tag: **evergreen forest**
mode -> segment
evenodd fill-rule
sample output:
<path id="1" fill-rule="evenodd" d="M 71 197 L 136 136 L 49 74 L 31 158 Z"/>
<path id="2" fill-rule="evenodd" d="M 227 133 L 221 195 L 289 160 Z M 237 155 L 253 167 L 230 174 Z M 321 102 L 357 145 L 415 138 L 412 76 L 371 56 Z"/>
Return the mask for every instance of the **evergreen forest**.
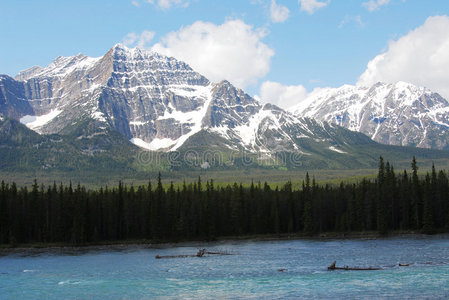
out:
<path id="1" fill-rule="evenodd" d="M 436 171 L 434 165 L 428 174 L 418 174 L 417 161 L 413 159 L 410 170 L 396 173 L 392 165 L 380 157 L 377 177 L 371 180 L 363 179 L 356 183 L 342 183 L 338 185 L 319 185 L 307 173 L 300 190 L 293 190 L 291 182 L 287 182 L 281 187 L 272 188 L 268 183 L 253 183 L 248 188 L 238 183 L 222 186 L 216 185 L 213 180 L 202 182 L 200 177 L 195 183 L 163 187 L 160 174 L 154 185 L 150 182 L 145 186 L 128 186 L 121 183 L 115 188 L 103 187 L 96 190 L 89 190 L 82 186 L 55 184 L 46 187 L 35 180 L 32 187 L 19 187 L 14 183 L 0 183 L 0 244 L 12 246 L 35 243 L 58 243 L 76 245 L 98 244 L 119 241 L 142 240 L 152 242 L 198 240 L 213 240 L 221 237 L 269 234 L 298 234 L 311 235 L 328 232 L 357 232 L 374 231 L 382 234 L 399 230 L 429 233 L 449 231 L 449 181 L 447 171 Z"/>

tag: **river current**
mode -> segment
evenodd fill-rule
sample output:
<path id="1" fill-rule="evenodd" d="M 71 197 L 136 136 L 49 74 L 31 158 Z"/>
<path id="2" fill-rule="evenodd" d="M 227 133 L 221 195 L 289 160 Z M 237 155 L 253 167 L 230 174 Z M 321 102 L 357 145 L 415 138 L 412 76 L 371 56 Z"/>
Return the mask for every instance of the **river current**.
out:
<path id="1" fill-rule="evenodd" d="M 143 246 L 72 250 L 66 249 L 34 251 L 20 251 L 4 253 L 0 256 L 0 299 L 240 299 L 299 299 L 388 298 L 399 299 L 422 298 L 437 299 L 449 298 L 449 236 L 437 236 L 433 237 L 394 238 L 370 240 L 303 240 L 216 242 L 157 248 L 150 248 Z M 173 255 L 196 254 L 199 248 L 205 248 L 209 251 L 229 253 L 233 255 L 206 255 L 202 257 L 155 259 L 156 255 Z M 383 270 L 369 271 L 328 271 L 326 267 L 337 260 L 337 266 L 364 267 L 379 267 Z M 402 268 L 399 263 L 409 264 Z"/>

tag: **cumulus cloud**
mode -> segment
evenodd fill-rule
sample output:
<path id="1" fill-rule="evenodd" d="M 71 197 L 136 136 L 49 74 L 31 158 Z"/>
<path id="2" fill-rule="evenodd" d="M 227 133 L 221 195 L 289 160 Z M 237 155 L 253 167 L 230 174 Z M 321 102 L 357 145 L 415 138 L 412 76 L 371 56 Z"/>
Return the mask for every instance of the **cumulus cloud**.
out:
<path id="1" fill-rule="evenodd" d="M 266 30 L 256 29 L 240 20 L 228 20 L 221 25 L 217 25 L 207 22 L 198 21 L 189 26 L 183 27 L 179 31 L 170 33 L 163 37 L 160 42 L 154 45 L 153 50 L 166 55 L 175 57 L 186 62 L 199 72 L 215 82 L 226 79 L 240 88 L 244 88 L 249 85 L 255 83 L 269 72 L 271 58 L 275 51 L 261 41 L 267 34 Z"/>
<path id="2" fill-rule="evenodd" d="M 190 3 L 189 1 L 185 0 L 146 0 L 148 3 L 156 5 L 160 8 L 164 10 L 166 10 L 172 7 L 172 6 L 176 6 L 187 7 Z"/>
<path id="3" fill-rule="evenodd" d="M 362 5 L 370 11 L 374 11 L 378 9 L 382 6 L 389 4 L 390 0 L 369 0 L 371 1 L 363 2 Z"/>
<path id="4" fill-rule="evenodd" d="M 428 18 L 424 24 L 395 41 L 390 41 L 387 51 L 377 56 L 369 62 L 366 71 L 359 77 L 358 85 L 369 85 L 380 81 L 393 83 L 399 81 L 406 81 L 421 86 L 425 86 L 435 91 L 440 93 L 445 97 L 449 99 L 449 16 L 436 16 Z"/>
<path id="5" fill-rule="evenodd" d="M 275 23 L 280 23 L 284 22 L 288 19 L 290 11 L 289 10 L 286 6 L 280 5 L 276 3 L 276 0 L 272 0 L 271 2 L 270 9 L 270 17 L 272 22 Z"/>
<path id="6" fill-rule="evenodd" d="M 258 98 L 264 103 L 271 103 L 283 108 L 287 108 L 291 107 L 296 104 L 305 99 L 307 95 L 307 91 L 305 87 L 301 85 L 291 86 L 281 84 L 281 83 L 270 81 L 265 81 L 261 85 Z"/>
<path id="7" fill-rule="evenodd" d="M 315 0 L 298 0 L 298 2 L 300 5 L 300 9 L 309 13 L 309 14 L 313 14 L 316 10 L 326 7 L 330 2 L 330 0 L 326 1 L 327 2 L 322 2 Z"/>
<path id="8" fill-rule="evenodd" d="M 151 31 L 146 31 L 145 29 L 142 33 L 138 34 L 134 32 L 128 33 L 123 39 L 123 43 L 127 46 L 133 47 L 136 46 L 139 48 L 143 49 L 147 49 L 151 47 L 151 45 L 150 44 L 155 35 L 155 33 Z"/>

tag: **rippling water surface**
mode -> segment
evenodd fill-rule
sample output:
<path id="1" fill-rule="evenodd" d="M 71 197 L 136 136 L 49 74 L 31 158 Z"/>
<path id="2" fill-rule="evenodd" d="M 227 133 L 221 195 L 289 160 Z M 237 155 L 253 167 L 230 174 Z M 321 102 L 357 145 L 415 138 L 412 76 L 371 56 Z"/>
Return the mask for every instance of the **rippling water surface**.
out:
<path id="1" fill-rule="evenodd" d="M 131 247 L 125 250 L 112 249 L 104 250 L 74 251 L 69 252 L 50 250 L 41 253 L 23 252 L 0 256 L 0 299 L 110 299 L 233 298 L 278 298 L 375 298 L 449 298 L 449 240 L 447 236 L 427 238 L 401 238 L 374 240 L 337 240 L 321 241 L 308 240 L 257 242 L 226 242 L 159 249 L 140 247 Z M 163 259 L 155 259 L 155 255 L 195 254 L 199 247 L 228 252 L 235 255 Z M 328 271 L 327 268 L 335 259 L 338 265 L 383 267 L 378 271 Z M 409 263 L 409 267 L 399 267 L 398 262 Z"/>

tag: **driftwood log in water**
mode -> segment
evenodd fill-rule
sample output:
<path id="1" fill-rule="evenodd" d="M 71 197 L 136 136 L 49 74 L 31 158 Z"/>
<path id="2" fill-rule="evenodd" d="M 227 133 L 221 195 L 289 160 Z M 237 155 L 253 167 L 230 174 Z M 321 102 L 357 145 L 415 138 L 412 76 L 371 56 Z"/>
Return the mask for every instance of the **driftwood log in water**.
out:
<path id="1" fill-rule="evenodd" d="M 204 254 L 215 255 L 233 255 L 233 254 L 225 252 L 215 252 L 205 251 Z"/>
<path id="2" fill-rule="evenodd" d="M 350 266 L 338 267 L 336 265 L 336 261 L 334 261 L 328 268 L 328 270 L 346 270 L 361 271 L 378 270 L 382 270 L 382 268 L 376 267 L 371 267 L 371 266 L 367 268 L 361 267 L 348 267 Z"/>
<path id="3" fill-rule="evenodd" d="M 206 255 L 232 255 L 234 254 L 223 252 L 216 252 L 206 251 L 206 249 L 199 249 L 197 253 L 198 254 L 188 255 L 168 255 L 164 256 L 158 255 L 155 256 L 156 259 L 174 258 L 178 258 L 197 257 L 202 257 Z"/>
<path id="4" fill-rule="evenodd" d="M 174 258 L 182 258 L 193 257 L 197 257 L 197 255 L 169 255 L 165 256 L 157 255 L 154 257 L 157 259 Z"/>

